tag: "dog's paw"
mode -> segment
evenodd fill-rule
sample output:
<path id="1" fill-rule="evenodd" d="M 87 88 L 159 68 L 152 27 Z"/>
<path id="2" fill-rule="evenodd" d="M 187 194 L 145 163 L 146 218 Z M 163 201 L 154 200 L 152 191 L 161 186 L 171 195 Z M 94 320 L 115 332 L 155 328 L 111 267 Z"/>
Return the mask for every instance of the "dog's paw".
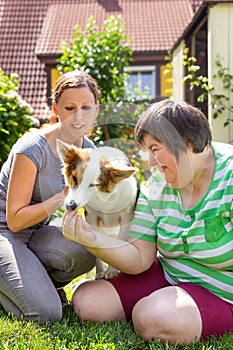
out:
<path id="1" fill-rule="evenodd" d="M 105 277 L 105 272 L 99 272 L 97 273 L 96 274 L 95 279 L 98 280 L 106 278 Z"/>
<path id="2" fill-rule="evenodd" d="M 106 280 L 116 277 L 119 273 L 120 272 L 116 269 L 110 266 L 109 266 L 107 270 L 104 273 L 104 277 Z"/>
<path id="3" fill-rule="evenodd" d="M 98 279 L 102 279 L 106 278 L 104 276 L 106 269 L 106 264 L 104 262 L 97 258 L 96 263 L 96 274 L 95 279 L 100 280 Z"/>
<path id="4" fill-rule="evenodd" d="M 96 274 L 95 278 L 96 280 L 105 279 L 107 280 L 117 276 L 119 272 L 117 269 L 109 265 L 108 266 L 106 270 L 106 265 L 101 260 L 97 259 L 96 266 Z"/>
<path id="5" fill-rule="evenodd" d="M 95 278 L 96 280 L 105 279 L 107 280 L 113 278 L 117 276 L 119 272 L 117 269 L 111 267 L 109 268 L 104 272 L 99 272 L 97 273 Z"/>

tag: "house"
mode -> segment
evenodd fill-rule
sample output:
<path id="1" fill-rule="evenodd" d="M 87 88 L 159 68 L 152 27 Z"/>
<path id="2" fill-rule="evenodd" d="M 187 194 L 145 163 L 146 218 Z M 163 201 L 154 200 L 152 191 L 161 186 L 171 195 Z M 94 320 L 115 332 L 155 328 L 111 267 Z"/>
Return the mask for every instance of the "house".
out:
<path id="1" fill-rule="evenodd" d="M 205 55 L 203 68 L 208 76 L 211 71 L 208 39 L 212 30 L 217 30 L 216 18 L 221 19 L 221 10 L 219 16 L 215 13 L 223 6 L 232 6 L 232 1 L 178 0 L 36 0 L 6 0 L 0 2 L 0 36 L 1 40 L 0 59 L 0 66 L 7 75 L 13 72 L 18 72 L 20 80 L 20 93 L 25 100 L 31 104 L 34 110 L 34 115 L 41 120 L 48 118 L 50 111 L 49 102 L 54 81 L 57 77 L 56 66 L 56 60 L 61 54 L 61 41 L 71 42 L 74 27 L 77 23 L 83 30 L 91 14 L 96 21 L 98 26 L 102 25 L 104 20 L 111 15 L 121 15 L 125 25 L 125 33 L 132 38 L 133 61 L 130 67 L 132 74 L 137 80 L 145 77 L 145 84 L 150 87 L 151 97 L 155 101 L 167 96 L 166 89 L 166 80 L 163 72 L 166 64 L 165 57 L 170 49 L 172 51 L 173 69 L 173 94 L 176 99 L 189 99 L 189 95 L 185 91 L 182 79 L 184 72 L 182 65 L 182 52 L 184 45 L 197 49 L 189 51 L 193 54 L 199 53 L 198 45 L 201 45 Z M 223 135 L 215 135 L 219 139 L 227 140 L 224 129 Z M 232 31 L 232 26 L 228 20 L 228 29 Z M 227 43 L 223 54 L 227 57 Z M 204 34 L 204 44 L 200 43 Z M 208 105 L 205 110 L 208 114 Z"/>
<path id="2" fill-rule="evenodd" d="M 20 80 L 20 93 L 24 99 L 32 105 L 36 117 L 42 119 L 47 117 L 50 113 L 48 103 L 53 82 L 56 77 L 56 60 L 61 54 L 61 40 L 68 42 L 72 39 L 74 27 L 78 23 L 83 30 L 91 14 L 99 26 L 111 15 L 121 15 L 125 25 L 125 32 L 133 39 L 132 46 L 134 60 L 132 69 L 139 79 L 143 74 L 147 79 L 147 83 L 151 88 L 152 98 L 156 100 L 166 95 L 165 79 L 163 73 L 165 61 L 165 55 L 181 35 L 192 19 L 195 9 L 200 1 L 194 0 L 88 0 L 6 0 L 0 2 L 0 36 L 1 40 L 0 59 L 0 66 L 7 75 L 13 72 L 18 72 Z"/>

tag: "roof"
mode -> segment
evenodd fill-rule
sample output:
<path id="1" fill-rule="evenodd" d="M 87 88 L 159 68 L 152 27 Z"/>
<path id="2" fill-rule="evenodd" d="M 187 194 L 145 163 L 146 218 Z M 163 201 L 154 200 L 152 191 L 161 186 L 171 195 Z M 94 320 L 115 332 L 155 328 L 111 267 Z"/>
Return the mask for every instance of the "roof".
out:
<path id="1" fill-rule="evenodd" d="M 191 3 L 194 13 L 196 11 L 199 6 L 202 2 L 201 0 L 192 0 L 192 3 Z"/>
<path id="2" fill-rule="evenodd" d="M 198 25 L 199 26 L 201 22 L 203 23 L 201 18 L 202 18 L 203 13 L 205 16 L 207 10 L 209 6 L 212 6 L 221 3 L 225 3 L 225 4 L 229 3 L 233 3 L 233 0 L 193 0 L 193 4 L 192 5 L 193 9 L 195 9 L 192 19 L 186 27 L 182 34 L 177 40 L 171 48 L 171 52 L 172 51 L 179 45 L 182 40 L 185 40 L 186 35 L 190 32 L 193 32 L 193 28 Z"/>
<path id="3" fill-rule="evenodd" d="M 155 1 L 149 0 L 140 1 L 134 0 L 122 0 L 116 1 L 112 0 L 102 1 L 88 0 L 86 1 L 77 1 L 76 4 L 52 4 L 48 9 L 44 22 L 41 35 L 36 48 L 36 53 L 40 55 L 48 55 L 60 53 L 62 40 L 69 42 L 72 40 L 72 35 L 74 28 L 77 23 L 84 31 L 89 16 L 92 15 L 96 21 L 99 28 L 101 28 L 105 19 L 111 15 L 120 15 L 124 21 L 125 29 L 125 33 L 133 39 L 131 47 L 134 52 L 146 52 L 167 51 L 173 45 L 175 40 L 179 37 L 192 18 L 193 14 L 192 8 L 189 0 L 160 0 Z"/>
<path id="4" fill-rule="evenodd" d="M 198 1 L 192 0 L 36 0 L 0 0 L 0 35 L 1 39 L 0 60 L 0 66 L 7 75 L 15 72 L 19 73 L 20 87 L 19 92 L 26 101 L 31 104 L 34 109 L 34 115 L 39 118 L 44 118 L 48 116 L 47 97 L 47 78 L 45 65 L 37 55 L 47 55 L 59 54 L 61 38 L 69 41 L 72 36 L 73 26 L 78 22 L 81 27 L 85 25 L 89 16 L 93 15 L 97 23 L 101 24 L 103 20 L 111 14 L 121 14 L 125 23 L 126 33 L 133 38 L 133 51 L 148 52 L 167 51 L 181 34 L 192 17 L 193 11 L 198 5 Z M 191 3 L 195 5 L 192 10 Z"/>

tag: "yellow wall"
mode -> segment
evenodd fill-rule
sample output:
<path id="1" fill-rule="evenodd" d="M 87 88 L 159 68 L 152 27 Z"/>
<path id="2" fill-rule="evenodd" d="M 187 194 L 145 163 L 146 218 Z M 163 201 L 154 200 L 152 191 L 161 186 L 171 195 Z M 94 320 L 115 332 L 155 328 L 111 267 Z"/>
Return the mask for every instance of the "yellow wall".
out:
<path id="1" fill-rule="evenodd" d="M 56 82 L 60 75 L 57 69 L 56 68 L 52 68 L 54 69 L 51 69 L 51 91 L 52 89 L 51 93 L 53 92 L 55 85 Z"/>
<path id="2" fill-rule="evenodd" d="M 168 73 L 165 74 L 166 67 L 164 64 L 160 69 L 160 82 L 161 80 L 160 89 L 160 95 L 162 96 L 171 97 L 172 93 L 172 82 L 170 82 L 170 80 L 172 77 L 172 71 Z"/>

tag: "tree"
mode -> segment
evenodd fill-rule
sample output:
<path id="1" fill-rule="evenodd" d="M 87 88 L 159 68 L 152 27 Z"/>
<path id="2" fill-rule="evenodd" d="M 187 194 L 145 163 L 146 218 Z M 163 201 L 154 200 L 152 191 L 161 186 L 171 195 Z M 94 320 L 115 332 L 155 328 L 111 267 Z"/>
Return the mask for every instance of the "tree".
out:
<path id="1" fill-rule="evenodd" d="M 11 148 L 18 138 L 22 136 L 25 132 L 29 130 L 32 125 L 32 110 L 29 104 L 25 102 L 17 92 L 19 85 L 18 76 L 15 72 L 9 76 L 5 75 L 0 68 L 0 150 L 1 148 L 0 157 L 0 168 L 6 159 L 11 149 Z"/>
<path id="2" fill-rule="evenodd" d="M 100 32 L 92 15 L 86 25 L 86 31 L 82 32 L 79 26 L 76 26 L 73 35 L 73 41 L 70 43 L 63 42 L 61 49 L 63 53 L 61 57 L 57 60 L 58 62 L 57 69 L 62 73 L 75 69 L 84 70 L 95 78 L 100 87 L 102 96 L 101 103 L 104 104 L 119 101 L 125 98 L 125 85 L 128 75 L 126 70 L 132 58 L 132 51 L 129 46 L 130 38 L 124 34 L 124 25 L 120 16 L 115 17 L 111 16 L 105 20 L 102 31 Z"/>

